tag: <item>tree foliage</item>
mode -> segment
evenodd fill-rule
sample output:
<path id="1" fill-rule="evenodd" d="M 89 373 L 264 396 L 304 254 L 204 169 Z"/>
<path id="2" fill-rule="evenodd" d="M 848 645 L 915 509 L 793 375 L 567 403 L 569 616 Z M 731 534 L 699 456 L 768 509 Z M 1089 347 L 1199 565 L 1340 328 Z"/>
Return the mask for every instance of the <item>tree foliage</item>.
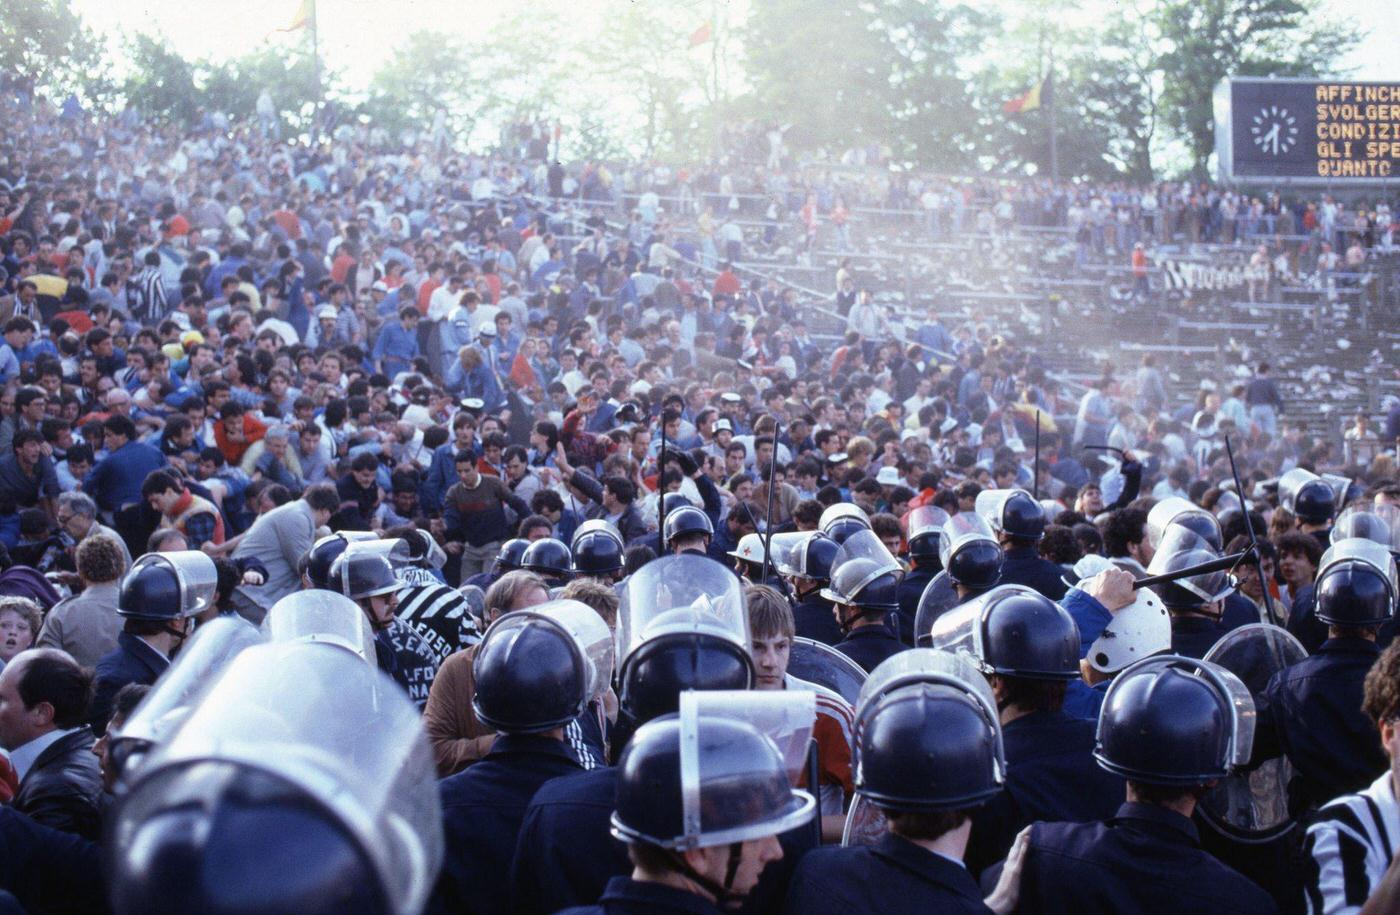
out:
<path id="1" fill-rule="evenodd" d="M 1213 146 L 1212 91 L 1219 81 L 1229 75 L 1282 76 L 1314 76 L 1326 73 L 1358 38 L 1352 29 L 1321 16 L 1317 3 L 1310 0 L 1163 0 L 1155 15 L 1164 46 L 1157 63 L 1164 85 L 1162 100 L 1166 123 L 1188 144 L 1196 173 L 1203 177 Z"/>
<path id="2" fill-rule="evenodd" d="M 0 72 L 31 81 L 36 88 L 52 90 L 62 95 L 74 92 L 85 94 L 90 85 L 106 88 L 101 78 L 103 53 L 100 40 L 68 7 L 66 0 L 6 0 L 0 16 Z"/>

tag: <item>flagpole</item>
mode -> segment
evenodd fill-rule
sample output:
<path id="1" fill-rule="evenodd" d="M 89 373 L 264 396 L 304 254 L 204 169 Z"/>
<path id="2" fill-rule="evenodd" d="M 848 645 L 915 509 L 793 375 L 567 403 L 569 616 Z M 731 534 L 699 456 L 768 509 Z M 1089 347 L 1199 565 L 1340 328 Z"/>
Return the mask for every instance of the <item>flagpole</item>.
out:
<path id="1" fill-rule="evenodd" d="M 712 144 L 714 161 L 718 161 L 720 156 L 719 82 L 718 77 L 718 0 L 712 0 L 711 31 L 710 41 L 711 45 L 712 115 Z"/>
<path id="2" fill-rule="evenodd" d="M 1057 140 L 1057 114 L 1055 85 L 1053 80 L 1054 68 L 1054 47 L 1052 41 L 1049 51 L 1049 68 L 1042 84 L 1042 94 L 1048 89 L 1050 97 L 1048 101 L 1049 115 L 1049 141 L 1050 167 L 1052 180 L 1059 181 L 1059 170 Z"/>
<path id="3" fill-rule="evenodd" d="M 311 0 L 309 25 L 310 29 L 313 55 L 313 64 L 315 77 L 316 95 L 313 106 L 313 117 L 311 137 L 314 144 L 317 136 L 317 127 L 322 107 L 324 93 L 323 89 L 321 63 L 319 55 L 319 33 L 317 5 L 315 0 Z"/>

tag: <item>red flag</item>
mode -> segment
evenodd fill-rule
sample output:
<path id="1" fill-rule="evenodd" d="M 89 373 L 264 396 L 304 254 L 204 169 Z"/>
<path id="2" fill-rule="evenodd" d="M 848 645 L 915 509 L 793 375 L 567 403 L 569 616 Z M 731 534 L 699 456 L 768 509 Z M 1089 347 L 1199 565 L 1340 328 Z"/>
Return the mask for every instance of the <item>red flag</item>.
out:
<path id="1" fill-rule="evenodd" d="M 1041 107 L 1043 100 L 1042 96 L 1048 82 L 1048 78 L 1039 82 L 1023 95 L 1005 102 L 1003 106 L 1003 112 L 1008 115 L 1024 113 Z"/>
<path id="2" fill-rule="evenodd" d="M 706 21 L 691 34 L 689 41 L 689 47 L 693 48 L 711 41 L 713 37 L 713 33 L 711 23 Z"/>

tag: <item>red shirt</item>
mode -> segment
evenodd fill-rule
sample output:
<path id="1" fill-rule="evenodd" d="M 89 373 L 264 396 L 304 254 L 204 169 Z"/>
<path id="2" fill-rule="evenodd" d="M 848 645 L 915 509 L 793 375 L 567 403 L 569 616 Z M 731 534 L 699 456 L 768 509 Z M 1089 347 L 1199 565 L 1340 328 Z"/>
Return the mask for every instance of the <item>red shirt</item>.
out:
<path id="1" fill-rule="evenodd" d="M 422 283 L 419 287 L 416 304 L 419 311 L 424 317 L 428 314 L 429 304 L 432 295 L 441 284 L 430 278 Z"/>
<path id="2" fill-rule="evenodd" d="M 268 427 L 251 415 L 246 414 L 242 417 L 244 441 L 235 441 L 229 438 L 222 421 L 215 422 L 215 433 L 216 445 L 230 465 L 238 464 L 249 447 L 263 437 Z"/>
<path id="3" fill-rule="evenodd" d="M 742 286 L 736 275 L 731 271 L 726 270 L 717 276 L 713 287 L 713 296 L 723 295 L 732 296 L 736 295 L 742 290 Z"/>
<path id="4" fill-rule="evenodd" d="M 332 280 L 336 283 L 344 283 L 349 272 L 356 265 L 356 259 L 348 254 L 342 254 L 336 258 L 333 262 L 330 273 Z"/>

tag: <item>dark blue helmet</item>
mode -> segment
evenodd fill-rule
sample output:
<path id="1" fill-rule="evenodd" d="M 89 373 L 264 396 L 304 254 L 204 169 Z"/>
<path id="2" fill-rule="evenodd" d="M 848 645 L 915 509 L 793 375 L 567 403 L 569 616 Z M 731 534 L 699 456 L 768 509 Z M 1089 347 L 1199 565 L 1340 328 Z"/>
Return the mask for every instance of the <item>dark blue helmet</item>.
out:
<path id="1" fill-rule="evenodd" d="M 863 530 L 870 530 L 869 525 L 853 517 L 842 517 L 831 522 L 823 531 L 827 536 L 839 545 L 851 536 Z"/>
<path id="2" fill-rule="evenodd" d="M 1346 626 L 1378 626 L 1390 620 L 1394 615 L 1398 595 L 1396 563 L 1386 547 L 1369 539 L 1351 538 L 1335 542 L 1322 557 L 1315 585 L 1317 619 L 1329 625 Z"/>
<path id="3" fill-rule="evenodd" d="M 123 801 L 118 811 L 121 840 L 106 846 L 112 910 L 119 915 L 178 915 L 194 912 L 222 915 L 238 913 L 333 915 L 349 911 L 389 915 L 393 909 L 370 854 L 353 833 L 324 808 L 276 774 L 227 762 L 201 762 L 189 767 L 172 769 L 139 783 Z"/>
<path id="4" fill-rule="evenodd" d="M 606 575 L 619 571 L 624 568 L 625 547 L 621 537 L 612 531 L 603 528 L 577 532 L 574 537 L 571 548 L 573 556 L 574 571 L 578 574 L 591 576 Z"/>
<path id="5" fill-rule="evenodd" d="M 638 729 L 619 760 L 612 833 L 617 839 L 678 851 L 739 843 L 784 833 L 810 820 L 815 808 L 811 795 L 791 788 L 782 756 L 772 740 L 746 721 L 728 716 L 684 713 L 649 722 Z M 715 883 L 716 894 L 727 897 L 731 885 Z"/>
<path id="6" fill-rule="evenodd" d="M 994 531 L 1022 540 L 1039 541 L 1043 537 L 1046 520 L 1044 508 L 1029 493 L 1019 489 L 985 490 L 978 494 L 976 500 L 976 512 L 984 517 Z"/>
<path id="7" fill-rule="evenodd" d="M 663 536 L 666 546 L 670 548 L 674 539 L 680 536 L 692 534 L 703 534 L 712 538 L 714 531 L 713 525 L 708 515 L 702 510 L 692 505 L 685 505 L 671 511 L 666 515 Z"/>
<path id="8" fill-rule="evenodd" d="M 948 514 L 938 507 L 929 505 L 916 508 L 910 512 L 907 523 L 907 529 L 910 559 L 922 569 L 931 569 L 936 572 L 942 568 L 939 552 L 939 544 L 943 526 L 948 520 Z"/>
<path id="9" fill-rule="evenodd" d="M 521 560 L 521 568 L 536 573 L 548 581 L 562 583 L 568 580 L 572 573 L 572 556 L 568 546 L 555 538 L 541 538 L 530 543 L 523 553 Z"/>
<path id="10" fill-rule="evenodd" d="M 488 630 L 474 652 L 472 666 L 475 683 L 473 706 L 479 719 L 500 733 L 538 734 L 563 725 L 580 715 L 589 701 L 587 664 L 575 640 L 557 623 L 531 613 L 505 614 Z"/>
<path id="11" fill-rule="evenodd" d="M 824 583 L 830 580 L 832 564 L 840 547 L 834 540 L 819 532 L 811 532 L 809 536 L 795 547 L 784 559 L 778 571 L 782 574 Z"/>
<path id="12" fill-rule="evenodd" d="M 502 575 L 507 572 L 520 569 L 525 550 L 530 546 L 530 541 L 522 538 L 513 538 L 502 543 L 497 555 L 493 570 L 498 575 Z"/>
<path id="13" fill-rule="evenodd" d="M 1130 780 L 1159 785 L 1196 786 L 1225 777 L 1249 760 L 1252 747 L 1253 703 L 1247 687 L 1228 671 L 1208 662 L 1168 655 L 1148 658 L 1124 670 L 1112 682 L 1103 703 L 1097 727 L 1095 757 L 1101 768 Z"/>
<path id="14" fill-rule="evenodd" d="M 1055 602 L 1028 588 L 1009 586 L 994 590 L 976 601 L 980 608 L 969 622 L 979 628 L 972 637 L 985 672 L 1003 676 L 1030 679 L 1071 681 L 1080 678 L 1079 659 L 1080 637 L 1074 618 Z"/>
<path id="15" fill-rule="evenodd" d="M 963 694 L 941 685 L 923 683 L 900 688 L 875 703 L 862 717 L 857 753 L 856 786 L 860 793 L 884 808 L 924 811 L 972 807 L 999 793 L 1002 787 L 998 779 L 998 744 L 994 720 Z"/>
<path id="16" fill-rule="evenodd" d="M 752 660 L 748 652 L 728 641 L 700 633 L 692 634 L 674 633 L 649 640 L 626 658 L 620 676 L 619 704 L 634 722 L 645 722 L 677 710 L 681 693 L 688 690 L 745 690 L 751 688 L 753 679 Z"/>
<path id="17" fill-rule="evenodd" d="M 138 558 L 122 579 L 119 587 L 117 613 L 124 618 L 155 620 L 174 620 L 193 616 L 213 607 L 216 599 L 218 572 L 213 560 L 201 551 L 191 550 L 162 553 L 148 553 Z"/>
<path id="18" fill-rule="evenodd" d="M 978 541 L 965 544 L 950 555 L 946 569 L 952 582 L 974 590 L 983 590 L 994 586 L 999 580 L 1004 558 L 1004 553 L 998 544 L 990 541 Z"/>
<path id="19" fill-rule="evenodd" d="M 1335 516 L 1335 494 L 1331 487 L 1322 478 L 1305 482 L 1294 497 L 1294 514 L 1301 521 L 1312 524 L 1324 524 Z"/>
<path id="20" fill-rule="evenodd" d="M 313 545 L 307 555 L 305 573 L 313 588 L 338 592 L 342 589 L 332 580 L 331 567 L 334 562 L 346 549 L 350 543 L 375 539 L 377 535 L 372 532 L 338 532 L 319 539 Z"/>

